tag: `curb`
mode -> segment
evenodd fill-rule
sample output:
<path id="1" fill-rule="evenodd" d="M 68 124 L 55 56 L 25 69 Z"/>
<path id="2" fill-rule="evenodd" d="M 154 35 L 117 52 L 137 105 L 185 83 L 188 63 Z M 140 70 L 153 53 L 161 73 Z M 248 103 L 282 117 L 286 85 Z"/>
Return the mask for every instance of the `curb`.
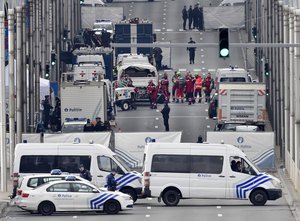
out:
<path id="1" fill-rule="evenodd" d="M 278 169 L 278 174 L 283 185 L 283 195 L 287 202 L 291 212 L 293 215 L 296 221 L 300 221 L 300 199 L 299 195 L 294 188 L 292 183 L 285 171 L 285 168 L 281 169 Z"/>

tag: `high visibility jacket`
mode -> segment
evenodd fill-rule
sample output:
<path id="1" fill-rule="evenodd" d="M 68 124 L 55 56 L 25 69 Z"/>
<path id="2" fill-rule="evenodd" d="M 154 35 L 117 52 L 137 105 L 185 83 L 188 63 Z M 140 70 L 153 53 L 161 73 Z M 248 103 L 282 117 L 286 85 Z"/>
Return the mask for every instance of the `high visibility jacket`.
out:
<path id="1" fill-rule="evenodd" d="M 195 88 L 198 89 L 202 89 L 203 82 L 203 78 L 201 77 L 197 77 L 199 78 L 196 78 L 195 84 Z"/>

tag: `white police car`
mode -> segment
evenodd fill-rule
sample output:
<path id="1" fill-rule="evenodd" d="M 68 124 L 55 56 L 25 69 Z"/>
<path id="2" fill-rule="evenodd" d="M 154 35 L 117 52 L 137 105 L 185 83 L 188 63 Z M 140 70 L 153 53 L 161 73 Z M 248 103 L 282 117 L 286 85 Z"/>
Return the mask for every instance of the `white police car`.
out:
<path id="1" fill-rule="evenodd" d="M 32 212 L 38 211 L 41 215 L 50 215 L 55 212 L 62 211 L 103 211 L 109 214 L 116 214 L 122 210 L 128 210 L 133 208 L 133 199 L 128 195 L 120 192 L 102 191 L 95 186 L 89 183 L 81 181 L 77 181 L 74 177 L 73 181 L 69 179 L 61 181 L 57 181 L 46 183 L 32 190 L 24 191 L 20 202 L 18 206 L 20 208 Z"/>

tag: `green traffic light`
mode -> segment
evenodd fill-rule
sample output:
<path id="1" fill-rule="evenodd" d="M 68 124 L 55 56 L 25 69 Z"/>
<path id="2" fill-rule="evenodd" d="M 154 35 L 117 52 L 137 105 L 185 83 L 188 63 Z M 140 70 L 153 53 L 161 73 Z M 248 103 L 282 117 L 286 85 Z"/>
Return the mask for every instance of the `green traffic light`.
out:
<path id="1" fill-rule="evenodd" d="M 227 57 L 229 54 L 229 50 L 226 48 L 224 48 L 220 50 L 220 53 L 221 57 Z"/>

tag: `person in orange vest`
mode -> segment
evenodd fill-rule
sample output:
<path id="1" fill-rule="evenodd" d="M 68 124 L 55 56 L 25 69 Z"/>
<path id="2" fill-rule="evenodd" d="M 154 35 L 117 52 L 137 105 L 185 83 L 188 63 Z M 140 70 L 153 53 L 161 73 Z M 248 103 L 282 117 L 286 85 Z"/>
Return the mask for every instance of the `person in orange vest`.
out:
<path id="1" fill-rule="evenodd" d="M 178 73 L 180 72 L 176 72 L 176 70 L 172 78 L 172 84 L 173 82 L 172 90 L 172 94 L 173 102 L 175 102 L 176 98 L 176 91 L 179 85 L 178 84 L 178 80 L 177 82 L 178 77 Z"/>
<path id="2" fill-rule="evenodd" d="M 195 82 L 190 73 L 188 73 L 186 77 L 185 83 L 186 89 L 186 97 L 188 100 L 188 104 L 191 105 L 193 103 L 195 103 L 194 96 L 194 84 Z"/>
<path id="3" fill-rule="evenodd" d="M 198 104 L 199 103 L 201 103 L 202 99 L 202 91 L 203 81 L 204 81 L 201 75 L 197 74 L 194 76 L 196 77 L 195 84 L 195 92 L 194 96 L 196 99 L 199 94 Z"/>
<path id="4" fill-rule="evenodd" d="M 165 99 L 165 101 L 169 102 L 169 98 L 170 94 L 169 89 L 169 82 L 167 73 L 164 73 L 163 77 L 160 82 L 160 87 L 161 91 L 164 95 Z"/>

